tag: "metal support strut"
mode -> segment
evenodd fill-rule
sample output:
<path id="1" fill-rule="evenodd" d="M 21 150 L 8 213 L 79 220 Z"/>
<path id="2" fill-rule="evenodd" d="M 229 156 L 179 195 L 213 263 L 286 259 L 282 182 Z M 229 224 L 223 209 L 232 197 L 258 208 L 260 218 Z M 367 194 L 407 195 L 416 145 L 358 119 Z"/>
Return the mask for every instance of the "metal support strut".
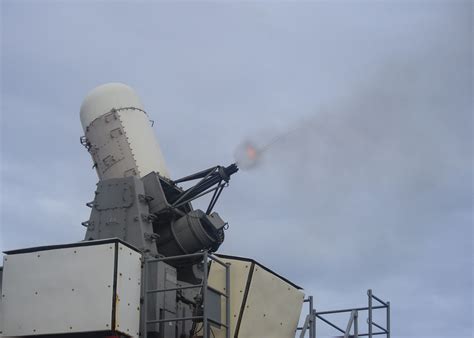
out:
<path id="1" fill-rule="evenodd" d="M 220 195 L 224 187 L 227 186 L 231 176 L 239 170 L 236 164 L 232 164 L 227 167 L 217 166 L 199 172 L 173 181 L 174 184 L 200 179 L 198 183 L 173 198 L 170 202 L 172 207 L 176 208 L 190 202 L 195 199 L 212 192 L 214 192 L 213 196 L 207 209 L 206 214 L 210 214 Z"/>

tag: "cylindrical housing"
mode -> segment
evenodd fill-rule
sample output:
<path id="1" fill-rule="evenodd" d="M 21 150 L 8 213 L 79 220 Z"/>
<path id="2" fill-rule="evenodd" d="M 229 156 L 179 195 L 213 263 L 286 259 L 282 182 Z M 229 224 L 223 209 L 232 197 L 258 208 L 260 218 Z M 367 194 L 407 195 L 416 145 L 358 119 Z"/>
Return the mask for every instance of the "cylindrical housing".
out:
<path id="1" fill-rule="evenodd" d="M 80 112 L 81 121 L 85 134 L 84 143 L 92 157 L 100 180 L 130 176 L 142 177 L 153 171 L 158 173 L 162 176 L 169 178 L 168 171 L 161 151 L 148 117 L 139 98 L 133 89 L 121 83 L 108 83 L 95 88 L 87 95 L 82 104 Z"/>
<path id="2" fill-rule="evenodd" d="M 163 228 L 159 233 L 160 237 L 158 241 L 159 252 L 167 256 L 172 256 L 195 253 L 200 250 L 211 250 L 215 251 L 223 241 L 223 232 L 221 229 L 225 224 L 218 214 L 214 213 L 210 215 L 205 214 L 202 210 L 193 210 L 172 223 L 168 228 Z"/>

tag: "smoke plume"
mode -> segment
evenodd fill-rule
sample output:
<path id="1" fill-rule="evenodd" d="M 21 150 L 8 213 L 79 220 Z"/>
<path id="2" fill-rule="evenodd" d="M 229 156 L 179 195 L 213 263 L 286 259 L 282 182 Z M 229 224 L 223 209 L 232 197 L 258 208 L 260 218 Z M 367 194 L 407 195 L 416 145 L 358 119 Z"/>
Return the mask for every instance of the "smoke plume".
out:
<path id="1" fill-rule="evenodd" d="M 456 73 L 455 64 L 432 64 L 418 60 L 399 65 L 393 64 L 383 69 L 370 81 L 364 83 L 351 94 L 321 109 L 282 131 L 267 129 L 249 137 L 241 143 L 235 152 L 236 161 L 242 169 L 255 169 L 273 165 L 288 169 L 292 172 L 297 169 L 322 184 L 329 179 L 339 177 L 340 184 L 363 182 L 371 185 L 386 184 L 398 190 L 402 186 L 407 190 L 424 189 L 441 184 L 448 169 L 457 169 L 461 173 L 470 167 L 466 156 L 471 150 L 470 136 L 471 117 L 468 111 L 469 103 L 461 101 L 453 104 L 452 95 L 466 100 L 469 96 L 450 92 L 443 83 L 452 81 Z M 468 81 L 463 89 L 468 93 L 470 86 Z"/>

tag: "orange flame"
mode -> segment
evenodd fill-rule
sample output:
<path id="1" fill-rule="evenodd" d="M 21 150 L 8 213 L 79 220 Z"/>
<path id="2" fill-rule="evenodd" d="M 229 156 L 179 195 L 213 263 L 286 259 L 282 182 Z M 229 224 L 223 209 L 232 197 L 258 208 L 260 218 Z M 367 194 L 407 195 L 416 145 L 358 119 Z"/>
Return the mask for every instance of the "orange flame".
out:
<path id="1" fill-rule="evenodd" d="M 257 157 L 257 151 L 253 146 L 249 145 L 246 148 L 246 153 L 248 158 L 252 160 L 255 160 Z"/>

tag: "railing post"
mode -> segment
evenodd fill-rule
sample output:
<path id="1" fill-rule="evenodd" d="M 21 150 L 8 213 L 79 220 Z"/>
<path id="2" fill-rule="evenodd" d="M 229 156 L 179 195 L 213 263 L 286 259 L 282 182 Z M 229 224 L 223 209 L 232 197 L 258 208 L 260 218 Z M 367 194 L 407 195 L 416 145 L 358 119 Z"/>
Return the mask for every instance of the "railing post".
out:
<path id="1" fill-rule="evenodd" d="M 373 338 L 372 333 L 372 291 L 370 288 L 367 293 L 368 297 L 368 336 L 369 338 Z"/>
<path id="2" fill-rule="evenodd" d="M 316 320 L 317 318 L 316 313 L 316 309 L 314 309 L 312 310 L 313 324 L 312 322 L 313 328 L 313 337 L 310 338 L 316 338 L 317 334 L 316 327 Z"/>
<path id="3" fill-rule="evenodd" d="M 226 338 L 230 338 L 230 263 L 226 263 L 226 326 L 227 324 L 226 331 Z"/>
<path id="4" fill-rule="evenodd" d="M 203 259 L 203 271 L 204 275 L 203 280 L 203 299 L 202 303 L 203 309 L 203 338 L 209 338 L 208 333 L 208 328 L 207 307 L 207 299 L 208 277 L 208 252 L 204 250 Z"/>
<path id="5" fill-rule="evenodd" d="M 387 301 L 386 316 L 386 324 L 387 334 L 387 338 L 390 338 L 391 334 L 390 323 L 390 303 L 391 302 Z"/>
<path id="6" fill-rule="evenodd" d="M 310 317 L 309 328 L 309 334 L 310 338 L 315 338 L 315 327 L 314 322 L 315 318 L 313 308 L 313 296 L 309 296 L 309 313 Z"/>
<path id="7" fill-rule="evenodd" d="M 357 311 L 356 310 L 352 310 L 350 316 L 348 323 L 346 327 L 345 334 L 344 333 L 344 338 L 346 338 L 350 337 L 350 332 L 353 325 L 354 321 L 355 320 Z"/>
<path id="8" fill-rule="evenodd" d="M 356 310 L 354 314 L 354 338 L 358 338 L 358 311 Z"/>

